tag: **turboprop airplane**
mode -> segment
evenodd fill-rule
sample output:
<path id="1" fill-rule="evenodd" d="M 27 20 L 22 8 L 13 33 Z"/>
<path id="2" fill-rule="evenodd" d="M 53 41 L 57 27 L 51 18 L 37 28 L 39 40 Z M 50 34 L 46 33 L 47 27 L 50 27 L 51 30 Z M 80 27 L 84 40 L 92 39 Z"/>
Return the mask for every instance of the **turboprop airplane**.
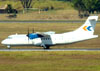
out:
<path id="1" fill-rule="evenodd" d="M 8 36 L 8 38 L 7 38 L 1 42 L 1 43 L 5 45 L 9 48 L 12 46 L 40 46 L 44 48 L 45 49 L 49 49 L 50 45 L 51 46 L 57 45 L 68 44 L 81 41 L 90 39 L 95 38 L 99 37 L 97 36 L 99 35 L 94 35 L 95 26 L 98 19 L 98 16 L 90 16 L 82 26 L 75 30 L 70 32 L 67 32 L 59 34 L 54 34 L 56 33 L 52 31 L 39 33 L 29 33 L 29 32 L 28 30 L 28 34 L 17 34 Z"/>

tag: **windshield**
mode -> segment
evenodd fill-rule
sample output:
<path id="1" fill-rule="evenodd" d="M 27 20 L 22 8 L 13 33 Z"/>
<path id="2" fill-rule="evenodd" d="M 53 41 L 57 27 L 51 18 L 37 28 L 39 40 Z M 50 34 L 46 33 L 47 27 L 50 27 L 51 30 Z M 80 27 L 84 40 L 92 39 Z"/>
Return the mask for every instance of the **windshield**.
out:
<path id="1" fill-rule="evenodd" d="M 12 39 L 12 37 L 8 37 L 7 39 Z"/>

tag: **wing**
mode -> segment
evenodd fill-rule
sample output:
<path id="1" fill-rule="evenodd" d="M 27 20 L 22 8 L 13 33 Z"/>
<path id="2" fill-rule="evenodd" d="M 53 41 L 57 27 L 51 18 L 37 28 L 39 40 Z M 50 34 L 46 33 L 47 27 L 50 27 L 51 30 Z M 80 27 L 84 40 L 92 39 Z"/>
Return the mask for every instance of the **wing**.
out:
<path id="1" fill-rule="evenodd" d="M 41 37 L 46 37 L 52 35 L 50 34 L 55 34 L 55 32 L 53 31 L 48 31 L 50 32 L 45 32 L 39 33 L 41 32 L 36 32 L 37 35 Z"/>
<path id="2" fill-rule="evenodd" d="M 46 32 L 40 33 L 41 32 L 27 34 L 26 36 L 30 39 L 40 38 L 45 37 L 50 37 L 51 34 L 55 34 L 55 32 L 49 31 L 50 32 Z"/>

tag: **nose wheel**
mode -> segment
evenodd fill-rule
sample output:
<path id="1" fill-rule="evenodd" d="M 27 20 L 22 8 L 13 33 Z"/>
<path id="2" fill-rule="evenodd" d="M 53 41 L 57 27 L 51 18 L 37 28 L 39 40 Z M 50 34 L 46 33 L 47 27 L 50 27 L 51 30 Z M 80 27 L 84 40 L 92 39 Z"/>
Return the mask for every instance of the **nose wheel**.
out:
<path id="1" fill-rule="evenodd" d="M 6 47 L 9 49 L 12 47 L 9 45 Z"/>

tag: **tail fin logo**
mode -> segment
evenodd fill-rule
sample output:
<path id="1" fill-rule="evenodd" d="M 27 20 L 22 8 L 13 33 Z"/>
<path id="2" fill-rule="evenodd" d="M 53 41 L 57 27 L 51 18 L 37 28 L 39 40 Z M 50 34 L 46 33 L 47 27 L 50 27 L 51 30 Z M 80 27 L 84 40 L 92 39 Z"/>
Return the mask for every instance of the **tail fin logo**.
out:
<path id="1" fill-rule="evenodd" d="M 90 28 L 93 26 L 85 26 L 84 25 L 83 30 L 88 31 L 92 31 Z"/>

